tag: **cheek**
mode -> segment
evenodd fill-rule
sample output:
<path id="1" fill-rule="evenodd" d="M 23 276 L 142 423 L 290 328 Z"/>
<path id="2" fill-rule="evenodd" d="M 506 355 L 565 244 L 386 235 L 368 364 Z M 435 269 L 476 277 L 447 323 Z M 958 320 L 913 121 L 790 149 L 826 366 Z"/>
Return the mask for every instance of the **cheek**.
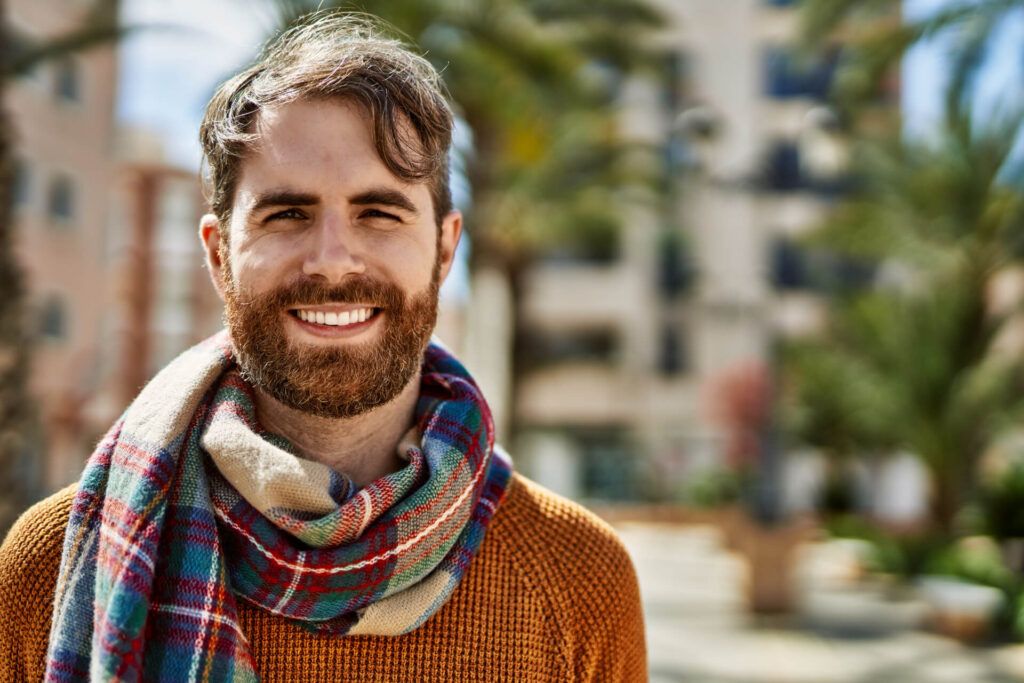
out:
<path id="1" fill-rule="evenodd" d="M 400 244 L 392 244 L 386 249 L 378 249 L 373 252 L 372 270 L 387 274 L 389 279 L 409 291 L 418 291 L 429 283 L 433 272 L 435 259 L 435 248 L 433 244 L 426 245 L 410 240 L 404 241 Z"/>
<path id="2" fill-rule="evenodd" d="M 267 234 L 255 240 L 240 241 L 237 248 L 232 250 L 232 258 L 236 273 L 240 275 L 244 273 L 249 277 L 267 277 L 282 273 L 287 273 L 290 269 L 301 268 L 302 258 L 302 250 L 293 237 L 282 235 Z"/>

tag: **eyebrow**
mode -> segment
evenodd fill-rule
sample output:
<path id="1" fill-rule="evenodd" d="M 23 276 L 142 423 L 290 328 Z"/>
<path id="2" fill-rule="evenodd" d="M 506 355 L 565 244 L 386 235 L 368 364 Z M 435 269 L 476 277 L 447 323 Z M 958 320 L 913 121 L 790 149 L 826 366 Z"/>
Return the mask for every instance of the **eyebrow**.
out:
<path id="1" fill-rule="evenodd" d="M 312 193 L 284 189 L 280 190 L 271 190 L 258 195 L 250 210 L 253 214 L 268 208 L 284 206 L 312 206 L 320 203 L 321 199 L 318 195 Z M 394 207 L 415 215 L 419 215 L 416 207 L 408 196 L 397 190 L 385 187 L 369 189 L 350 198 L 349 203 L 357 205 L 382 205 Z"/>
<path id="2" fill-rule="evenodd" d="M 314 194 L 289 190 L 273 190 L 260 194 L 250 209 L 250 213 L 255 213 L 268 208 L 283 206 L 310 206 L 320 203 L 320 197 Z"/>
<path id="3" fill-rule="evenodd" d="M 390 188 L 382 187 L 380 188 L 373 188 L 350 198 L 349 202 L 356 205 L 385 205 L 401 209 L 416 216 L 418 213 L 412 201 L 403 193 L 397 190 Z"/>

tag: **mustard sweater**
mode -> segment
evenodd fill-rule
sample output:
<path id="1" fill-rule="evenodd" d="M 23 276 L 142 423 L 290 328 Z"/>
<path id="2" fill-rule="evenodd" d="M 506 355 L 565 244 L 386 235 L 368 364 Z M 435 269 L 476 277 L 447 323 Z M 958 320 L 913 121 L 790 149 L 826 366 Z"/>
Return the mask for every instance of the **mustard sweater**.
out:
<path id="1" fill-rule="evenodd" d="M 611 528 L 583 508 L 551 493 L 525 478 L 514 474 L 508 495 L 490 525 L 481 548 L 448 603 L 416 631 L 400 636 L 321 636 L 244 601 L 238 601 L 240 624 L 250 642 L 261 679 L 266 682 L 367 681 L 395 682 L 514 681 L 647 681 L 645 643 L 639 591 L 631 560 Z M 29 508 L 11 530 L 0 551 L 0 681 L 8 683 L 43 679 L 54 591 L 64 535 L 74 491 L 72 486 Z"/>

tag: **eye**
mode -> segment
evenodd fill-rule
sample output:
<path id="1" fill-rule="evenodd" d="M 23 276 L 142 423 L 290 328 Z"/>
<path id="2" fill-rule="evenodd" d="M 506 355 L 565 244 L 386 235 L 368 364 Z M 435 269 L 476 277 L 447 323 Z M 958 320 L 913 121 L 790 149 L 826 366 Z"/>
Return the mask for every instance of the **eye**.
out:
<path id="1" fill-rule="evenodd" d="M 289 208 L 272 214 L 265 218 L 263 222 L 269 222 L 279 220 L 301 220 L 306 217 L 304 213 L 297 209 L 293 208 Z"/>
<path id="2" fill-rule="evenodd" d="M 374 208 L 363 211 L 360 215 L 361 218 L 378 219 L 382 219 L 399 222 L 402 220 L 397 215 Z"/>

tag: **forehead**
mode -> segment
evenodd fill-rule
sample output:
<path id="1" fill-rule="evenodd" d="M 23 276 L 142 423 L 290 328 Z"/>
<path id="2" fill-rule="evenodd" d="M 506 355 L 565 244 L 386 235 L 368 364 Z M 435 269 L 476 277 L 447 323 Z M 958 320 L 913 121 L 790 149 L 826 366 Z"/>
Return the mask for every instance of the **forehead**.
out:
<path id="1" fill-rule="evenodd" d="M 243 163 L 243 169 L 253 166 L 285 166 L 305 162 L 324 162 L 328 163 L 351 162 L 384 166 L 373 144 L 369 118 L 362 107 L 348 101 L 315 99 L 297 101 L 270 106 L 261 111 L 255 125 L 253 141 Z"/>
<path id="2" fill-rule="evenodd" d="M 323 192 L 325 188 L 350 189 L 360 185 L 392 185 L 414 195 L 429 199 L 429 193 L 425 182 L 409 182 L 393 174 L 379 155 L 372 132 L 373 121 L 363 105 L 344 99 L 306 99 L 268 107 L 261 111 L 254 127 L 254 141 L 240 163 L 238 189 L 287 184 Z"/>

